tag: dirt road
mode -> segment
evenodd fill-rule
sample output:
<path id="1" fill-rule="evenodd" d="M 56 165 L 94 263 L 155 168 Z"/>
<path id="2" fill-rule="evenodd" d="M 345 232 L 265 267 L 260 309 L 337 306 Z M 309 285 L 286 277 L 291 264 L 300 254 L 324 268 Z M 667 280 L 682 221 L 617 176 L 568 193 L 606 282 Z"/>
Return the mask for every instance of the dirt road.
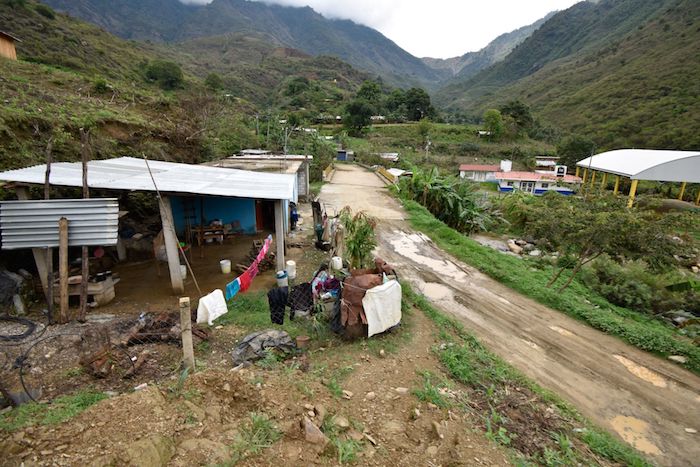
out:
<path id="1" fill-rule="evenodd" d="M 629 443 L 660 465 L 697 465 L 700 458 L 700 444 L 694 430 L 700 430 L 700 378 L 672 363 L 635 348 L 514 292 L 437 248 L 426 236 L 410 230 L 400 205 L 388 192 L 377 176 L 356 166 L 340 165 L 331 183 L 323 186 L 320 199 L 339 210 L 347 204 L 355 210 L 366 210 L 380 219 L 378 254 L 397 267 L 403 277 L 441 309 L 459 319 L 495 352 L 531 378 L 575 405 L 583 414 Z"/>

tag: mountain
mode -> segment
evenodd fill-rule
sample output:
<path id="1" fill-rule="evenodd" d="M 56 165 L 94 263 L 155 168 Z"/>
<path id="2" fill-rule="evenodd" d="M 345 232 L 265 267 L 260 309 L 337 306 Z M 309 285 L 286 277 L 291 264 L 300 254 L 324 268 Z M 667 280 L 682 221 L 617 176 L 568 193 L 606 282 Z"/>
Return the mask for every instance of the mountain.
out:
<path id="1" fill-rule="evenodd" d="M 61 11 L 96 24 L 108 31 L 127 39 L 174 43 L 199 38 L 235 33 L 242 34 L 261 34 L 277 45 L 297 49 L 312 55 L 326 55 L 338 57 L 356 67 L 378 75 L 391 84 L 407 87 L 415 85 L 432 86 L 449 75 L 444 71 L 431 68 L 418 58 L 411 55 L 374 29 L 346 20 L 327 19 L 310 8 L 288 7 L 244 0 L 216 0 L 206 5 L 185 5 L 176 0 L 123 0 L 112 2 L 101 0 L 46 0 L 47 4 Z"/>
<path id="2" fill-rule="evenodd" d="M 700 148 L 700 120 L 696 116 L 700 94 L 700 63 L 696 46 L 700 41 L 700 2 L 694 0 L 603 0 L 597 3 L 583 2 L 553 16 L 503 60 L 469 79 L 456 79 L 437 93 L 435 99 L 438 104 L 476 116 L 513 99 L 519 99 L 532 106 L 535 113 L 559 127 L 593 137 L 600 147 L 641 147 Z"/>
<path id="3" fill-rule="evenodd" d="M 480 71 L 502 60 L 518 45 L 530 36 L 543 24 L 557 12 L 552 12 L 534 23 L 517 29 L 499 36 L 482 49 L 476 52 L 469 52 L 461 56 L 447 59 L 421 58 L 427 65 L 435 69 L 449 71 L 451 77 L 457 76 L 464 79 L 468 78 L 476 74 Z"/>

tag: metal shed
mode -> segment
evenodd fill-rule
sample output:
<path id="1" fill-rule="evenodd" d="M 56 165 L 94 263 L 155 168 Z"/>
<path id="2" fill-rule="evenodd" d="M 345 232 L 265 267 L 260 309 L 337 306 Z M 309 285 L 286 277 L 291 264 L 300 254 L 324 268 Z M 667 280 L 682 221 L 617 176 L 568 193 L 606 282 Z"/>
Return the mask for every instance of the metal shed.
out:
<path id="1" fill-rule="evenodd" d="M 162 196 L 159 204 L 172 287 L 176 294 L 184 290 L 180 267 L 179 255 L 170 197 L 174 195 L 183 194 L 237 198 L 265 199 L 274 201 L 275 229 L 278 269 L 284 269 L 285 204 L 291 201 L 296 202 L 298 197 L 295 175 L 268 173 L 157 161 L 148 161 L 127 157 L 88 162 L 88 187 L 124 191 L 141 191 L 156 192 L 155 183 Z M 50 185 L 82 187 L 82 163 L 63 163 L 51 164 Z M 0 180 L 4 181 L 31 184 L 44 184 L 46 165 L 40 165 L 0 173 Z M 28 199 L 28 190 L 18 187 L 17 191 L 19 199 Z M 42 268 L 37 259 L 37 267 Z"/>

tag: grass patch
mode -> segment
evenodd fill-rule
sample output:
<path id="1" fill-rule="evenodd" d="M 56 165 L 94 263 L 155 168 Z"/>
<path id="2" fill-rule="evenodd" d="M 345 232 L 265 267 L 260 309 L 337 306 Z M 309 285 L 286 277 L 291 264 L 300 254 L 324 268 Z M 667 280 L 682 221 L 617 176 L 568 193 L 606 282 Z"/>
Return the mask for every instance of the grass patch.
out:
<path id="1" fill-rule="evenodd" d="M 445 382 L 434 384 L 437 377 L 427 370 L 423 372 L 419 372 L 423 378 L 423 386 L 412 391 L 417 398 L 422 401 L 431 403 L 441 408 L 446 408 L 452 405 L 439 390 L 448 386 Z"/>
<path id="2" fill-rule="evenodd" d="M 568 288 L 561 292 L 545 286 L 552 274 L 550 266 L 539 270 L 532 270 L 529 264 L 522 259 L 503 254 L 490 248 L 483 246 L 444 224 L 429 213 L 424 207 L 413 201 L 404 199 L 403 203 L 413 227 L 429 236 L 441 248 L 457 258 L 471 265 L 507 286 L 543 304 L 584 322 L 597 329 L 620 338 L 636 347 L 662 356 L 683 355 L 688 359 L 685 367 L 700 375 L 700 349 L 661 322 L 634 311 L 613 305 L 576 280 Z"/>
<path id="3" fill-rule="evenodd" d="M 238 462 L 251 456 L 255 456 L 271 446 L 281 438 L 281 433 L 266 414 L 258 413 L 250 413 L 248 422 L 242 426 L 241 433 L 235 442 L 232 447 L 233 455 L 231 461 L 225 465 L 234 465 Z"/>
<path id="4" fill-rule="evenodd" d="M 0 430 L 11 432 L 27 426 L 40 425 L 54 425 L 70 419 L 76 416 L 91 406 L 107 397 L 104 393 L 86 391 L 82 391 L 73 395 L 62 396 L 57 398 L 50 404 L 32 403 L 23 404 L 7 413 L 0 415 Z"/>
<path id="5" fill-rule="evenodd" d="M 526 465 L 532 462 L 545 465 L 589 464 L 594 461 L 586 451 L 590 450 L 596 455 L 625 465 L 640 466 L 651 466 L 644 458 L 633 449 L 599 428 L 582 416 L 577 410 L 554 394 L 540 387 L 486 348 L 457 321 L 446 316 L 430 304 L 424 296 L 417 294 L 406 284 L 402 284 L 404 301 L 420 309 L 437 325 L 441 338 L 453 344 L 436 349 L 438 358 L 454 379 L 471 388 L 475 392 L 469 399 L 482 401 L 485 408 L 482 415 L 487 436 L 495 442 L 515 449 L 518 460 Z M 542 407 L 555 406 L 565 423 L 559 427 L 567 429 L 549 433 L 550 440 L 547 447 L 540 452 L 523 452 L 519 448 L 525 440 L 509 430 L 509 420 L 496 408 L 507 402 L 508 394 L 513 394 L 513 388 L 530 391 L 537 398 L 527 404 Z M 536 421 L 528 425 L 528 435 L 537 431 Z M 587 445 L 584 449 L 577 449 L 576 442 Z M 574 426 L 584 428 L 580 432 L 572 430 Z"/>

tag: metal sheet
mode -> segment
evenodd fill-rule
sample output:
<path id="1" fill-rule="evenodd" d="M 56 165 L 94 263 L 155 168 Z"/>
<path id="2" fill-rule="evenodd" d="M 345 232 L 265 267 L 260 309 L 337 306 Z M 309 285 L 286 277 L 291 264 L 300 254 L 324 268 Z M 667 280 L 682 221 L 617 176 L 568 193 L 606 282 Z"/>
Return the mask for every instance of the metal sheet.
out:
<path id="1" fill-rule="evenodd" d="M 91 199 L 30 200 L 22 201 L 8 201 L 0 203 L 0 237 L 3 250 L 30 248 L 58 247 L 58 222 L 61 217 L 68 218 L 69 246 L 108 246 L 117 244 L 119 210 L 117 198 L 93 198 Z"/>

